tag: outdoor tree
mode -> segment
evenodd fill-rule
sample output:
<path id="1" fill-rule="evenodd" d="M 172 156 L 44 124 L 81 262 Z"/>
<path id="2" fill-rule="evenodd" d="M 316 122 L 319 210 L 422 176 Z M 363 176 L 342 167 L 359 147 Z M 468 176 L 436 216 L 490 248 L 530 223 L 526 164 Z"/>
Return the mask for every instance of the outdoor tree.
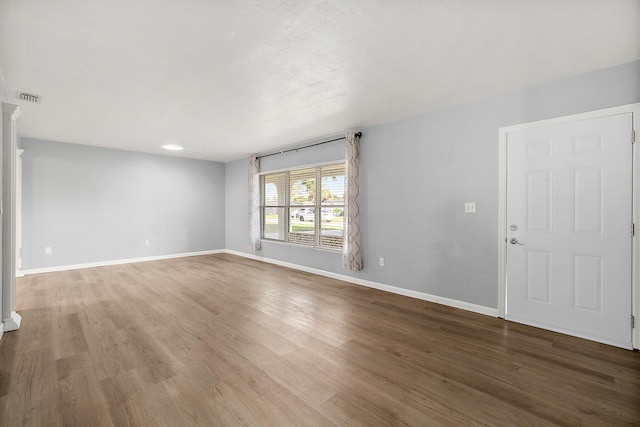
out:
<path id="1" fill-rule="evenodd" d="M 315 200 L 315 179 L 311 178 L 306 179 L 302 179 L 293 181 L 291 185 L 291 199 L 293 203 L 300 204 L 313 204 Z"/>

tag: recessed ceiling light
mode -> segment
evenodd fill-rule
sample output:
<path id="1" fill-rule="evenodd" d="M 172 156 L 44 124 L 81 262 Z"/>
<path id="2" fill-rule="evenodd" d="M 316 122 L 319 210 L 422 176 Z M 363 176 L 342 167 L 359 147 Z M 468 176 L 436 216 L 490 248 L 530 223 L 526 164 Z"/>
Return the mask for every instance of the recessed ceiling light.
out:
<path id="1" fill-rule="evenodd" d="M 167 144 L 162 146 L 163 149 L 174 151 L 178 151 L 183 150 L 183 147 L 179 145 L 175 144 Z"/>

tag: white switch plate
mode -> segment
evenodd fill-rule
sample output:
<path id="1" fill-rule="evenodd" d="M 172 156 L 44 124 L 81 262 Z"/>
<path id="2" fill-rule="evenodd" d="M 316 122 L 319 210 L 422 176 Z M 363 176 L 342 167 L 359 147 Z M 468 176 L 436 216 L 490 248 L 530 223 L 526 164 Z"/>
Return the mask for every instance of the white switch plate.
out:
<path id="1" fill-rule="evenodd" d="M 145 246 L 149 246 L 150 245 L 150 241 L 149 240 L 145 240 Z"/>
<path id="2" fill-rule="evenodd" d="M 52 254 L 52 247 L 45 247 L 45 254 L 48 255 Z"/>
<path id="3" fill-rule="evenodd" d="M 379 259 L 379 264 L 380 266 L 384 266 L 384 259 L 385 258 L 381 257 Z"/>
<path id="4" fill-rule="evenodd" d="M 465 213 L 476 213 L 476 203 L 474 202 L 465 202 Z"/>

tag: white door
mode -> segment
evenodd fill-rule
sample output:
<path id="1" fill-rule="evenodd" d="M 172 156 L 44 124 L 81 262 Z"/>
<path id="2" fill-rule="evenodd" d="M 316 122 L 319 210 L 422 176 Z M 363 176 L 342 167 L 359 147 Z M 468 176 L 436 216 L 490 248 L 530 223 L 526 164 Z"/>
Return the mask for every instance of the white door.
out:
<path id="1" fill-rule="evenodd" d="M 632 348 L 631 312 L 632 308 L 632 112 L 591 119 L 509 132 L 507 138 L 507 274 L 506 319 L 626 348 Z"/>

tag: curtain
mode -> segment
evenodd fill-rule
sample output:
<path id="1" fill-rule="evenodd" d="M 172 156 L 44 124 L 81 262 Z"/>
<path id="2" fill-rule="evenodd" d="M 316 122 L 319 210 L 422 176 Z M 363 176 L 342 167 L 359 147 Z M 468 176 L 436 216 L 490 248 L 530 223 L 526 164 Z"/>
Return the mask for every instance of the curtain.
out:
<path id="1" fill-rule="evenodd" d="M 261 250 L 260 229 L 260 196 L 259 173 L 259 158 L 252 156 L 249 159 L 249 204 L 250 250 Z"/>
<path id="2" fill-rule="evenodd" d="M 352 130 L 346 133 L 346 143 L 345 194 L 345 226 L 343 246 L 343 268 L 358 271 L 363 269 L 360 240 L 361 233 L 360 228 L 359 183 L 359 138 Z"/>

